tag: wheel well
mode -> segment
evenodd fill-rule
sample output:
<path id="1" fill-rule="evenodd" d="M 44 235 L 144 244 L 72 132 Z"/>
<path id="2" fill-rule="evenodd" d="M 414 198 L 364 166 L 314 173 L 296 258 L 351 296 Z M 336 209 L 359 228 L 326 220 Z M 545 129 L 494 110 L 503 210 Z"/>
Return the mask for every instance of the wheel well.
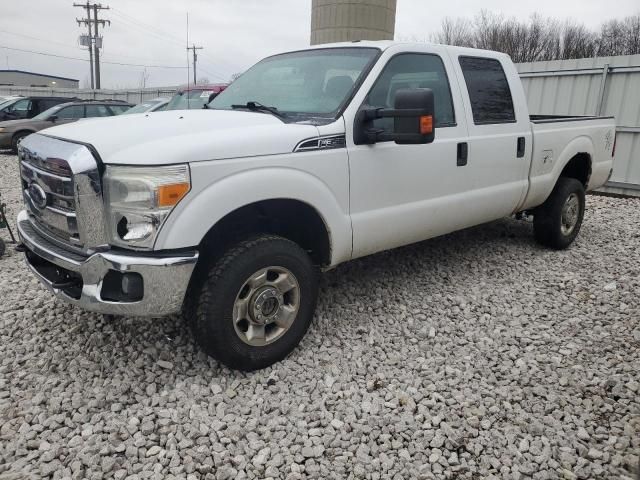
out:
<path id="1" fill-rule="evenodd" d="M 309 253 L 314 263 L 318 265 L 328 265 L 330 261 L 331 249 L 328 230 L 322 218 L 314 208 L 301 201 L 289 199 L 272 199 L 258 202 L 244 206 L 228 214 L 219 221 L 207 232 L 200 245 L 200 251 L 214 258 L 234 243 L 255 233 L 269 233 L 281 236 L 295 242 Z"/>
<path id="2" fill-rule="evenodd" d="M 561 177 L 575 178 L 583 184 L 586 190 L 591 173 L 591 156 L 587 153 L 582 152 L 575 155 L 566 165 L 561 173 Z"/>
<path id="3" fill-rule="evenodd" d="M 35 133 L 34 131 L 30 130 L 22 129 L 24 130 L 19 130 L 13 133 L 12 137 L 12 141 L 22 134 L 31 135 L 29 134 Z"/>

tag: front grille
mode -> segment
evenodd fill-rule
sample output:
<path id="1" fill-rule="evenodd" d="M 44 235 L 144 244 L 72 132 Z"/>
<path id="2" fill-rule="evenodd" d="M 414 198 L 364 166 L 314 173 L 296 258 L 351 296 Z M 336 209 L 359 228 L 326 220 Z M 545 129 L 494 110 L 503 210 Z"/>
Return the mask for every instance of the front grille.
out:
<path id="1" fill-rule="evenodd" d="M 73 176 L 68 162 L 62 159 L 41 157 L 22 150 L 20 156 L 20 165 L 23 193 L 25 204 L 38 226 L 50 234 L 71 245 L 80 245 L 80 241 L 76 213 Z"/>
<path id="2" fill-rule="evenodd" d="M 97 159 L 89 148 L 84 145 L 36 133 L 28 136 L 20 142 L 18 150 L 24 200 L 29 216 L 29 220 L 40 234 L 66 249 L 86 255 L 102 248 L 109 248 L 105 226 L 100 171 Z"/>

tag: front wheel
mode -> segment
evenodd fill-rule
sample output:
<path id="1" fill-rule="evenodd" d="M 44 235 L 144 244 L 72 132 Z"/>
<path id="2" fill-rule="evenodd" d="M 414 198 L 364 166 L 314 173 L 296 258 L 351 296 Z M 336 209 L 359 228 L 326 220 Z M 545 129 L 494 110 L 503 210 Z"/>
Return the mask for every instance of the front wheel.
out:
<path id="1" fill-rule="evenodd" d="M 18 152 L 18 145 L 21 140 L 32 133 L 33 132 L 27 132 L 23 131 L 21 132 L 17 132 L 13 137 L 11 143 L 11 150 L 13 154 L 17 154 Z"/>
<path id="2" fill-rule="evenodd" d="M 571 245 L 579 233 L 585 212 L 585 192 L 582 183 L 572 178 L 560 177 L 553 191 L 545 203 L 538 208 L 534 215 L 534 235 L 537 242 L 545 246 L 559 250 L 564 249 Z"/>
<path id="3" fill-rule="evenodd" d="M 192 323 L 196 340 L 207 353 L 231 368 L 248 371 L 264 368 L 286 357 L 298 344 L 308 329 L 314 313 L 318 288 L 318 273 L 307 253 L 295 243 L 279 236 L 261 235 L 232 246 L 208 271 L 197 299 Z"/>

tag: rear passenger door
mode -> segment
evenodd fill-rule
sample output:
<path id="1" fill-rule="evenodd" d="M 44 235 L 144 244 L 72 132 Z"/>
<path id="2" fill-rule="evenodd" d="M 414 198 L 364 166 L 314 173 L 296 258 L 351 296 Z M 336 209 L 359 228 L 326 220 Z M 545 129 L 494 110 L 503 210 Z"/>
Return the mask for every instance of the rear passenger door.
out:
<path id="1" fill-rule="evenodd" d="M 528 175 L 531 146 L 531 132 L 528 113 L 523 105 L 515 105 L 512 94 L 520 85 L 510 85 L 510 82 L 520 81 L 514 66 L 508 59 L 503 62 L 496 58 L 459 54 L 452 49 L 450 55 L 458 77 L 467 116 L 468 134 L 468 147 L 467 169 L 472 179 L 469 189 L 474 191 L 474 202 L 495 218 L 512 214 L 520 204 L 528 185 Z"/>

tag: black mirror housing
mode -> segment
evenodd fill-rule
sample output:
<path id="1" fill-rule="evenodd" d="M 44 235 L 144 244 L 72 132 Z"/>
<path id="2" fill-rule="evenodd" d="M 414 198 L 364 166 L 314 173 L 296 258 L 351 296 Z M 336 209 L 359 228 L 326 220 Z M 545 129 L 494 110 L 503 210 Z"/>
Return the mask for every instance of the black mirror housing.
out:
<path id="1" fill-rule="evenodd" d="M 54 123 L 58 120 L 58 116 L 56 115 L 52 115 L 47 119 L 50 121 Z"/>
<path id="2" fill-rule="evenodd" d="M 434 97 L 432 89 L 401 89 L 396 92 L 393 109 L 373 108 L 360 110 L 356 116 L 354 127 L 354 144 L 371 144 L 381 141 L 393 141 L 398 144 L 424 144 L 433 142 L 435 138 L 434 103 Z M 392 133 L 373 128 L 373 120 L 386 117 L 394 117 L 394 128 Z"/>
<path id="3" fill-rule="evenodd" d="M 399 115 L 394 115 L 394 139 L 397 144 L 424 144 L 433 142 L 435 138 L 434 119 L 434 97 L 432 89 L 404 89 L 398 91 L 395 96 L 394 109 Z M 415 113 L 410 116 L 409 113 Z"/>

